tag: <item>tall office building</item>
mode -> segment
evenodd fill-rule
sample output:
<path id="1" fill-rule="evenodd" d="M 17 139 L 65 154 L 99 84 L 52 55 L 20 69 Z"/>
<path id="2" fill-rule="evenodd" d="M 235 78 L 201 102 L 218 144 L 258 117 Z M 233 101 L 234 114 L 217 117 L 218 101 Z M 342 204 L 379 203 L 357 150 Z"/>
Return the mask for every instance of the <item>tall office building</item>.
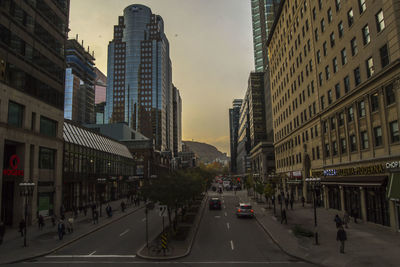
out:
<path id="1" fill-rule="evenodd" d="M 174 86 L 173 87 L 173 149 L 174 157 L 178 157 L 178 153 L 182 151 L 182 100 L 178 89 Z"/>
<path id="2" fill-rule="evenodd" d="M 23 215 L 24 201 L 19 183 L 29 181 L 34 183 L 32 195 L 27 195 L 28 207 L 28 224 L 37 219 L 35 214 L 47 215 L 58 214 L 62 195 L 62 181 L 64 90 L 65 60 L 64 49 L 67 37 L 69 9 L 69 0 L 47 1 L 43 0 L 31 1 L 18 1 L 2 0 L 0 4 L 0 142 L 0 160 L 2 167 L 0 174 L 0 192 L 1 220 L 7 225 L 17 226 Z"/>
<path id="3" fill-rule="evenodd" d="M 94 61 L 93 52 L 92 54 L 83 47 L 83 40 L 81 45 L 77 39 L 71 39 L 67 41 L 65 50 L 67 67 L 66 71 L 65 82 L 64 114 L 64 118 L 80 123 L 95 123 L 95 112 L 94 108 L 95 102 L 95 94 L 94 87 L 96 76 L 94 65 Z"/>
<path id="4" fill-rule="evenodd" d="M 140 132 L 149 138 L 154 139 L 157 150 L 173 150 L 173 114 L 172 70 L 169 52 L 169 43 L 164 31 L 164 23 L 162 17 L 151 13 L 151 9 L 143 5 L 129 5 L 124 10 L 124 15 L 119 17 L 118 24 L 114 26 L 114 38 L 108 45 L 108 71 L 105 119 L 106 123 L 119 122 L 127 122 L 131 128 Z"/>
<path id="5" fill-rule="evenodd" d="M 95 68 L 96 77 L 95 82 L 94 88 L 95 94 L 95 114 L 96 124 L 104 124 L 105 122 L 105 111 L 106 99 L 106 95 L 107 77 L 97 68 Z"/>
<path id="6" fill-rule="evenodd" d="M 327 208 L 345 211 L 363 220 L 391 227 L 400 230 L 400 181 L 398 160 L 400 160 L 400 137 L 399 133 L 400 107 L 399 81 L 400 73 L 400 13 L 392 11 L 400 8 L 398 1 L 391 0 L 323 1 L 286 1 L 281 2 L 280 11 L 267 43 L 270 57 L 270 71 L 277 173 L 283 178 L 284 189 L 302 194 L 310 200 L 315 191 L 323 206 Z M 320 179 L 314 192 L 311 177 Z"/>
<path id="7" fill-rule="evenodd" d="M 238 130 L 238 137 L 236 153 L 236 162 L 237 174 L 244 175 L 242 174 L 247 174 L 251 172 L 251 163 L 249 155 L 251 148 L 250 132 L 249 121 L 249 99 L 248 95 L 249 91 L 247 90 L 240 109 L 239 121 Z"/>
<path id="8" fill-rule="evenodd" d="M 237 172 L 237 163 L 236 165 L 237 155 L 238 135 L 239 125 L 240 111 L 243 100 L 241 99 L 234 99 L 232 104 L 232 108 L 229 109 L 229 116 L 230 138 L 230 156 L 231 160 L 230 169 L 231 173 L 236 174 Z"/>
<path id="9" fill-rule="evenodd" d="M 276 13 L 279 7 L 280 0 L 251 0 L 252 25 L 253 29 L 253 42 L 254 50 L 255 72 L 263 72 L 267 63 L 267 50 L 265 44 L 274 21 Z"/>

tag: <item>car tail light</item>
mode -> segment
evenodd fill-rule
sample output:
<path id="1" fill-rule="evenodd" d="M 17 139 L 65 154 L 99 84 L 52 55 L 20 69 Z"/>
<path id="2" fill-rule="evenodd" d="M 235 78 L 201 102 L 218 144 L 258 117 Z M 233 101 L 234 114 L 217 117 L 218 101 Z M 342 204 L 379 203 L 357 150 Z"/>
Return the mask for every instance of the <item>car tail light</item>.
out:
<path id="1" fill-rule="evenodd" d="M 241 209 L 238 209 L 238 212 L 241 212 Z"/>
<path id="2" fill-rule="evenodd" d="M 251 213 L 254 213 L 254 211 L 255 210 L 251 209 Z"/>

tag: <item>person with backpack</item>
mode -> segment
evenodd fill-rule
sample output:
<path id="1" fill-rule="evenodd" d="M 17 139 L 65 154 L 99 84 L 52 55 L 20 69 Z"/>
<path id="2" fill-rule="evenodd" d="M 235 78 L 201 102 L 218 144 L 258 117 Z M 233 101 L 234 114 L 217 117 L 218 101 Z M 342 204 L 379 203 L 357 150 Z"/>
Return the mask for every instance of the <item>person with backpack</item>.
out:
<path id="1" fill-rule="evenodd" d="M 64 235 L 65 235 L 65 226 L 63 221 L 61 219 L 58 224 L 57 230 L 58 230 L 59 241 L 60 240 L 62 240 Z"/>
<path id="2" fill-rule="evenodd" d="M 347 239 L 347 235 L 344 229 L 343 230 L 343 226 L 340 226 L 337 232 L 337 241 L 340 241 L 340 253 L 344 253 L 344 248 L 345 242 Z"/>
<path id="3" fill-rule="evenodd" d="M 334 219 L 335 224 L 336 222 L 336 226 L 338 229 L 341 225 L 342 227 L 342 221 L 337 213 Z"/>

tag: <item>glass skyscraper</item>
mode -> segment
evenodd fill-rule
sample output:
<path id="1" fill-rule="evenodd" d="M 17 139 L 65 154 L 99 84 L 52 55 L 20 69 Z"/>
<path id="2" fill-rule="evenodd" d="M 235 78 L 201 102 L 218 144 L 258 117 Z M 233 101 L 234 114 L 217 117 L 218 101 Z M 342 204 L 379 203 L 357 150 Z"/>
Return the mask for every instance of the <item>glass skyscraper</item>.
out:
<path id="1" fill-rule="evenodd" d="M 114 26 L 114 39 L 109 43 L 108 52 L 107 90 L 105 116 L 105 123 L 122 122 L 127 122 L 131 128 L 140 132 L 148 138 L 153 138 L 158 150 L 172 150 L 173 142 L 173 128 L 172 117 L 173 107 L 172 100 L 173 96 L 172 87 L 171 63 L 169 53 L 169 43 L 164 31 L 164 23 L 162 17 L 151 13 L 151 9 L 143 5 L 134 4 L 124 8 L 124 15 L 119 17 L 118 24 Z"/>
<path id="2" fill-rule="evenodd" d="M 266 41 L 268 38 L 269 32 L 274 22 L 275 15 L 279 7 L 280 0 L 251 0 L 251 10 L 252 16 L 253 36 L 254 54 L 255 66 L 255 71 L 260 72 L 264 71 L 267 61 L 267 53 L 265 45 Z"/>

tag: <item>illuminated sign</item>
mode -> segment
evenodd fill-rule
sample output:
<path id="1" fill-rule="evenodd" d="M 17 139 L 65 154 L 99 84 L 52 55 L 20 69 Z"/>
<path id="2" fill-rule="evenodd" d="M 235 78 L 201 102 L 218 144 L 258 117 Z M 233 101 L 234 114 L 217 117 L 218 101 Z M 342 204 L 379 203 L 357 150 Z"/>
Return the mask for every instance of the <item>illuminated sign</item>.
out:
<path id="1" fill-rule="evenodd" d="M 24 171 L 22 170 L 18 170 L 18 166 L 20 162 L 20 158 L 16 155 L 12 155 L 10 158 L 9 165 L 10 163 L 10 169 L 4 169 L 3 171 L 3 175 L 6 176 L 24 176 Z"/>
<path id="2" fill-rule="evenodd" d="M 386 167 L 387 169 L 394 168 L 399 168 L 400 166 L 400 161 L 394 161 L 392 162 L 388 162 L 386 163 Z"/>
<path id="3" fill-rule="evenodd" d="M 335 176 L 337 175 L 337 171 L 334 169 L 327 169 L 329 170 L 324 170 L 323 172 L 325 177 L 326 176 Z"/>

